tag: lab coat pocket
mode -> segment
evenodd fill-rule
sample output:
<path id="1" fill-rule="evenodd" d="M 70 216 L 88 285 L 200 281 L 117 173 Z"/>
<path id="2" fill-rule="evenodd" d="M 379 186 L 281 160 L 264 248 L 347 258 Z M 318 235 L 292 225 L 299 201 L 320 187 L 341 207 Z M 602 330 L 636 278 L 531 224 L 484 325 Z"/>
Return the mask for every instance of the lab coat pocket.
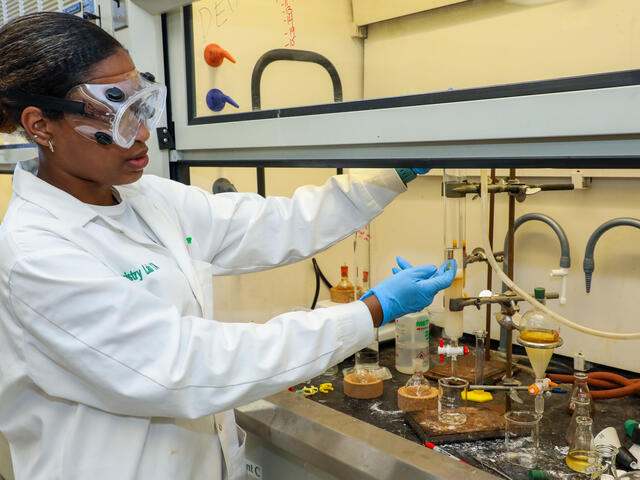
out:
<path id="1" fill-rule="evenodd" d="M 238 446 L 231 451 L 229 462 L 229 467 L 231 471 L 229 476 L 229 480 L 246 480 L 246 460 L 245 456 L 246 444 L 246 432 L 237 425 L 238 442 Z"/>
<path id="2" fill-rule="evenodd" d="M 197 260 L 192 260 L 194 269 L 199 283 L 200 284 L 203 297 L 203 303 L 202 307 L 203 313 L 203 317 L 210 320 L 213 320 L 213 283 L 212 266 L 210 263 Z"/>

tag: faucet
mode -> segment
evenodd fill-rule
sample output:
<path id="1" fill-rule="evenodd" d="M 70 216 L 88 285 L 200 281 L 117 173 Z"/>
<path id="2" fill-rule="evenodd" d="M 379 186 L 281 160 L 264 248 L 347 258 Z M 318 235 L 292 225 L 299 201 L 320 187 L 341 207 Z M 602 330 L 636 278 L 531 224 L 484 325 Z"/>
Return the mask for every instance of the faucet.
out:
<path id="1" fill-rule="evenodd" d="M 561 247 L 560 268 L 551 270 L 551 276 L 558 276 L 562 278 L 562 282 L 559 297 L 560 304 L 566 304 L 566 289 L 568 270 L 570 266 L 570 249 L 568 239 L 563 229 L 555 220 L 548 216 L 540 213 L 528 213 L 515 220 L 514 225 L 514 232 L 523 224 L 529 221 L 536 220 L 547 224 L 554 230 L 560 242 Z M 504 249 L 503 271 L 508 273 L 508 250 L 510 247 L 508 240 L 508 233 L 505 236 Z M 507 331 L 502 327 L 500 335 L 500 344 L 499 349 L 505 352 L 507 343 Z M 503 284 L 503 292 L 507 286 Z"/>
<path id="2" fill-rule="evenodd" d="M 599 226 L 592 234 L 589 239 L 586 247 L 583 265 L 583 269 L 585 273 L 586 288 L 586 292 L 589 293 L 591 289 L 591 282 L 594 269 L 594 259 L 593 257 L 596 244 L 600 237 L 608 230 L 617 226 L 630 226 L 640 228 L 640 220 L 632 218 L 616 218 L 608 221 Z"/>
<path id="3" fill-rule="evenodd" d="M 554 269 L 550 272 L 552 277 L 561 277 L 562 281 L 559 298 L 560 304 L 566 304 L 566 289 L 568 270 L 570 266 L 570 248 L 567 236 L 561 226 L 555 220 L 548 216 L 540 213 L 528 213 L 515 220 L 514 227 L 514 232 L 523 224 L 529 221 L 537 220 L 547 224 L 553 229 L 559 239 L 561 248 L 560 269 Z M 503 270 L 506 274 L 508 270 L 508 250 L 510 246 L 508 242 L 508 235 L 505 235 L 504 248 L 504 253 Z"/>

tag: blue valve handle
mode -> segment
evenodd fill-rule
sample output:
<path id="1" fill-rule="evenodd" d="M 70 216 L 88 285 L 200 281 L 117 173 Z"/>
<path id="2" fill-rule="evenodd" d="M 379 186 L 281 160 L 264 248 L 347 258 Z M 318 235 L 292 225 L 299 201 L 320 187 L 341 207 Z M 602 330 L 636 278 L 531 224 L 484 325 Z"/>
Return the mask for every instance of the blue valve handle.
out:
<path id="1" fill-rule="evenodd" d="M 206 96 L 206 103 L 210 110 L 217 112 L 223 110 L 227 103 L 232 105 L 237 108 L 240 106 L 231 98 L 218 89 L 210 89 Z"/>

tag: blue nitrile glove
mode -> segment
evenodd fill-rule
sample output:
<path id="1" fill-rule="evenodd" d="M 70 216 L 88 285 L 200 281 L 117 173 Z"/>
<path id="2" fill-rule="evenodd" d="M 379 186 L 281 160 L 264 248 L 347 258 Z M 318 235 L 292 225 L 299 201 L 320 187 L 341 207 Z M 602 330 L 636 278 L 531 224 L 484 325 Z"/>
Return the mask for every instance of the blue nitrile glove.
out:
<path id="1" fill-rule="evenodd" d="M 375 295 L 380 303 L 383 311 L 383 320 L 381 325 L 407 314 L 420 311 L 431 304 L 436 294 L 441 290 L 450 287 L 455 277 L 457 266 L 455 260 L 449 260 L 438 268 L 432 265 L 413 267 L 404 259 L 397 257 L 397 261 L 400 269 L 394 268 L 394 274 L 369 290 L 361 299 L 362 300 L 371 295 Z"/>
<path id="2" fill-rule="evenodd" d="M 425 174 L 431 170 L 427 168 L 395 168 L 396 171 L 402 180 L 405 184 L 405 185 L 416 178 L 418 174 Z"/>

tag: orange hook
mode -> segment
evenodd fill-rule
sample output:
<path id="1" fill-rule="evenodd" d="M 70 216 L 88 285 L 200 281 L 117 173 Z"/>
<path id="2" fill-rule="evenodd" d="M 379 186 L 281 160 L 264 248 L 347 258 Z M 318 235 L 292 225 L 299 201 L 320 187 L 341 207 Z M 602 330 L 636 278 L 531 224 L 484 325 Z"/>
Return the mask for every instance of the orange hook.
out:
<path id="1" fill-rule="evenodd" d="M 225 50 L 217 44 L 212 43 L 206 46 L 204 53 L 205 60 L 209 65 L 213 67 L 217 67 L 221 65 L 225 57 L 232 62 L 236 63 L 235 59 Z"/>

